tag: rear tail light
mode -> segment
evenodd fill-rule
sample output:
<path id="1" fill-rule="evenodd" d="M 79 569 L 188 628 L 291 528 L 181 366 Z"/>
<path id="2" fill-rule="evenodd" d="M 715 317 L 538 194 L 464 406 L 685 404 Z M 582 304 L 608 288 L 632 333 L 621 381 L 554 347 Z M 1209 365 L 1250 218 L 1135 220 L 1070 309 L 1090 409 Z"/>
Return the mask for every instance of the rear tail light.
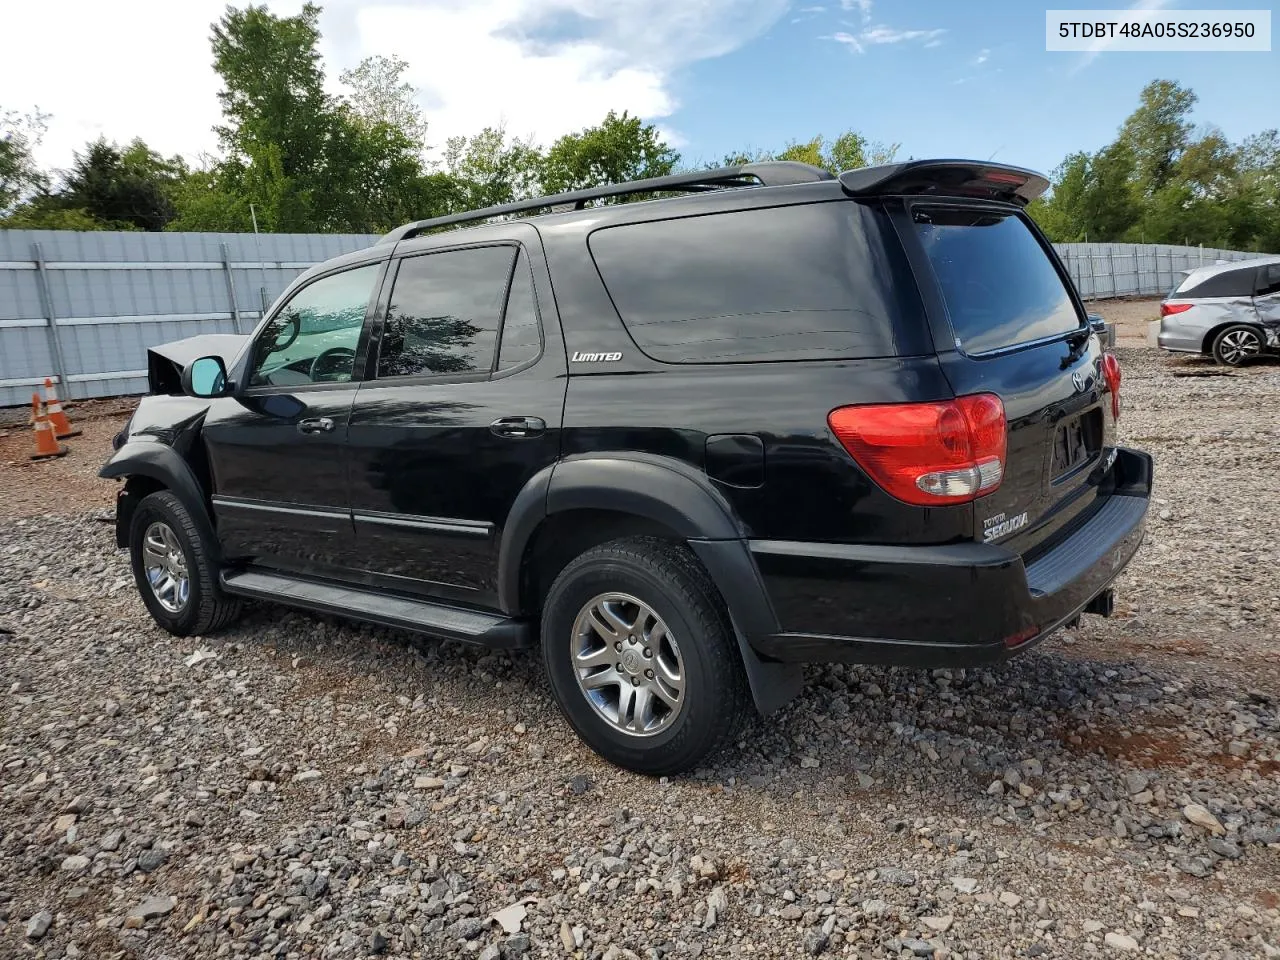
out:
<path id="1" fill-rule="evenodd" d="M 832 411 L 828 417 L 829 426 L 846 450 L 879 486 L 901 501 L 926 506 L 969 502 L 998 488 L 1004 475 L 1007 429 L 1002 400 L 993 394 L 978 394 L 932 403 L 846 406 Z"/>
<path id="2" fill-rule="evenodd" d="M 1184 312 L 1190 309 L 1194 305 L 1190 303 L 1177 303 L 1161 302 L 1161 316 L 1163 317 Z"/>
<path id="3" fill-rule="evenodd" d="M 1104 353 L 1102 357 L 1102 374 L 1108 385 L 1111 397 L 1111 407 L 1114 419 L 1118 420 L 1121 412 L 1120 391 L 1122 375 L 1120 363 L 1113 353 Z"/>

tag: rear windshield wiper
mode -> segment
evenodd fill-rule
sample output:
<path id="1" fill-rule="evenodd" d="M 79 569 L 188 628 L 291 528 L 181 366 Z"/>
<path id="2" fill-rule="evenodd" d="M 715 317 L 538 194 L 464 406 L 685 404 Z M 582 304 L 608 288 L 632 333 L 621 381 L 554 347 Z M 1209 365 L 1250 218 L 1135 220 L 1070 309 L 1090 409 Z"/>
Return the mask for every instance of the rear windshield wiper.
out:
<path id="1" fill-rule="evenodd" d="M 1067 336 L 1066 341 L 1070 348 L 1068 353 L 1061 362 L 1061 369 L 1066 369 L 1078 361 L 1083 355 L 1092 333 L 1091 328 L 1086 326 L 1072 332 Z"/>

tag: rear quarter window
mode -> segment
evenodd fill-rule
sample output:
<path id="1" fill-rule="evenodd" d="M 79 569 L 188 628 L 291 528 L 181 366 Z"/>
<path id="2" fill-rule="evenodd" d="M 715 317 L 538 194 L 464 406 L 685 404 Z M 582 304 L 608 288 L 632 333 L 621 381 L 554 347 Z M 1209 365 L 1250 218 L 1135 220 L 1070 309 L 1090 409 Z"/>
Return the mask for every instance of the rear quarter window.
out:
<path id="1" fill-rule="evenodd" d="M 921 317 L 918 295 L 902 250 L 882 212 L 851 201 L 834 201 L 619 225 L 600 229 L 589 237 L 590 250 L 605 285 L 631 337 L 646 355 L 667 363 L 720 363 L 871 358 L 926 351 L 919 341 L 925 330 L 913 331 L 906 324 L 907 316 Z"/>
<path id="2" fill-rule="evenodd" d="M 1209 298 L 1251 298 L 1254 294 L 1256 267 L 1251 267 L 1230 270 L 1214 274 L 1198 282 L 1184 288 L 1179 294 L 1180 298 L 1188 299 Z"/>

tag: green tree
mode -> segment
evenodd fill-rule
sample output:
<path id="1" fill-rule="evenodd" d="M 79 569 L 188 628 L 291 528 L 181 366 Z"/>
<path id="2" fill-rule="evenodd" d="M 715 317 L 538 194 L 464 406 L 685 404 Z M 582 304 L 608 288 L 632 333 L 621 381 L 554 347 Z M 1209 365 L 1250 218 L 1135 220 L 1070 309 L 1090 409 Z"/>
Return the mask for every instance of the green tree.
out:
<path id="1" fill-rule="evenodd" d="M 504 128 L 487 127 L 471 137 L 457 136 L 447 139 L 444 152 L 446 172 L 455 180 L 457 187 L 454 199 L 458 204 L 458 209 L 476 209 L 510 202 L 538 195 L 543 159 L 539 149 L 529 141 L 516 138 L 508 141 Z"/>
<path id="2" fill-rule="evenodd" d="M 0 110 L 0 217 L 10 213 L 17 204 L 43 189 L 47 184 L 47 180 L 35 163 L 32 152 L 39 143 L 47 129 L 48 115 L 37 110 L 24 114 L 11 110 Z"/>
<path id="3" fill-rule="evenodd" d="M 296 16 L 278 17 L 260 5 L 228 10 L 212 28 L 213 63 L 224 84 L 219 96 L 225 121 L 217 130 L 227 155 L 211 177 L 198 178 L 180 191 L 179 221 L 188 226 L 244 221 L 245 207 L 252 202 L 261 229 L 272 231 L 377 231 L 438 211 L 444 199 L 437 179 L 426 177 L 421 160 L 423 127 L 409 87 L 399 79 L 406 65 L 395 58 L 371 58 L 343 76 L 353 94 L 350 101 L 326 94 L 320 53 L 319 8 L 308 2 Z"/>
<path id="4" fill-rule="evenodd" d="M 873 146 L 860 134 L 849 129 L 830 141 L 820 134 L 807 142 L 792 142 L 780 153 L 770 159 L 801 162 L 820 167 L 834 174 L 868 165 L 868 150 Z M 898 149 L 896 145 L 889 147 L 878 144 L 874 147 L 881 162 L 889 162 L 885 157 L 891 157 Z"/>
<path id="5" fill-rule="evenodd" d="M 396 56 L 387 57 L 376 55 L 365 58 L 354 68 L 343 72 L 339 78 L 349 89 L 347 96 L 353 115 L 370 127 L 381 125 L 397 131 L 422 150 L 426 147 L 427 124 L 416 101 L 417 90 L 402 78 L 410 64 Z"/>
<path id="6" fill-rule="evenodd" d="M 548 150 L 541 166 L 542 190 L 551 194 L 668 175 L 673 172 L 679 160 L 679 154 L 665 143 L 656 127 L 624 112 L 620 115 L 611 110 L 599 125 L 559 137 Z"/>
<path id="7" fill-rule="evenodd" d="M 1123 122 L 1118 139 L 1128 147 L 1134 158 L 1136 180 L 1142 193 L 1149 196 L 1166 186 L 1173 177 L 1178 160 L 1189 141 L 1192 129 L 1189 117 L 1197 99 L 1193 92 L 1170 80 L 1155 80 L 1145 86 L 1140 94 L 1140 106 Z"/>
<path id="8" fill-rule="evenodd" d="M 62 209 L 81 210 L 113 229 L 162 230 L 175 214 L 170 192 L 185 173 L 185 165 L 179 160 L 165 160 L 138 138 L 123 149 L 101 138 L 88 145 L 84 153 L 77 153 L 72 167 L 63 174 L 61 187 L 56 196 L 56 205 Z"/>
<path id="9" fill-rule="evenodd" d="M 296 16 L 278 18 L 261 5 L 238 10 L 230 7 L 212 29 L 213 64 L 224 85 L 218 95 L 226 123 L 216 128 L 228 160 L 222 172 L 228 188 L 255 201 L 269 230 L 300 231 L 337 227 L 331 210 L 344 198 L 329 191 L 334 172 L 327 168 L 324 151 L 334 133 L 335 109 L 330 97 L 323 91 L 324 77 L 318 50 L 320 8 L 308 2 Z"/>
<path id="10" fill-rule="evenodd" d="M 245 195 L 230 188 L 222 170 L 212 163 L 200 169 L 190 171 L 173 186 L 171 194 L 176 216 L 165 226 L 168 231 L 199 232 L 250 232 L 253 227 L 250 202 Z"/>

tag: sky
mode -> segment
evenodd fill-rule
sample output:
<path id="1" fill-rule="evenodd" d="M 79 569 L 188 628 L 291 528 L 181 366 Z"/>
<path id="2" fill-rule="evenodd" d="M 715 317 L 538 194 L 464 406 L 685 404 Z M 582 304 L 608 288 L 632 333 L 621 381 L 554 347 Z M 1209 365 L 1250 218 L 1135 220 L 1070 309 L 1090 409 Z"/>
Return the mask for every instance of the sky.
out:
<path id="1" fill-rule="evenodd" d="M 1232 141 L 1280 124 L 1280 53 L 1046 53 L 1045 6 L 1021 0 L 496 0 L 327 0 L 321 19 L 322 51 L 331 87 L 339 93 L 338 74 L 369 54 L 398 55 L 411 65 L 407 78 L 418 89 L 432 144 L 494 124 L 546 145 L 561 134 L 599 122 L 609 109 L 627 110 L 656 124 L 689 161 L 710 161 L 744 149 L 772 149 L 853 129 L 873 141 L 900 145 L 899 156 L 989 158 L 1050 172 L 1070 151 L 1096 149 L 1109 142 L 1150 79 L 1173 78 L 1197 92 L 1196 123 L 1218 126 Z M 46 0 L 10 5 L 3 16 L 9 41 L 0 60 L 0 110 L 38 107 L 52 117 L 36 158 L 47 168 L 65 168 L 87 141 L 101 135 L 123 143 L 139 135 L 155 150 L 193 159 L 216 152 L 219 79 L 210 67 L 209 28 L 226 7 L 223 0 Z M 1146 7 L 1217 9 L 1251 6 L 1238 0 L 1138 0 Z M 282 16 L 298 12 L 301 0 L 266 0 Z"/>

